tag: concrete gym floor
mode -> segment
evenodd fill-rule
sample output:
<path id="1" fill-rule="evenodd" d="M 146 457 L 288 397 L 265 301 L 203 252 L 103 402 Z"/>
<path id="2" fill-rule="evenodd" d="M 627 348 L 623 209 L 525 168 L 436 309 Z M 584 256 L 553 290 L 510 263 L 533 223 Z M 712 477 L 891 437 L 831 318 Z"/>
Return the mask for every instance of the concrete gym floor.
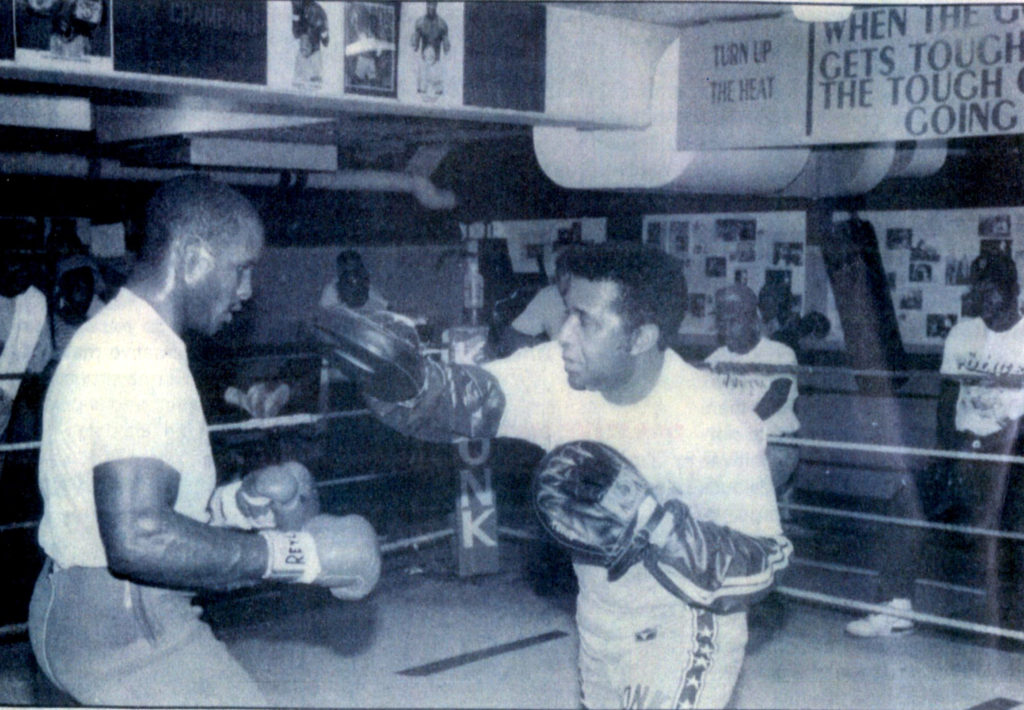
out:
<path id="1" fill-rule="evenodd" d="M 292 707 L 578 708 L 572 582 L 557 571 L 547 580 L 529 565 L 528 545 L 512 541 L 503 545 L 500 573 L 465 579 L 454 576 L 449 544 L 389 557 L 381 583 L 368 599 L 353 603 L 339 602 L 322 589 L 279 587 L 207 599 L 207 619 L 276 706 Z M 732 704 L 734 708 L 933 708 L 1001 710 L 1024 706 L 1024 648 L 992 643 L 989 639 L 920 626 L 912 635 L 892 639 L 858 640 L 844 634 L 843 626 L 853 615 L 772 595 L 751 612 L 751 642 Z M 41 679 L 24 637 L 0 645 L 0 705 L 67 705 L 68 701 Z M 799 586 L 800 565 L 786 583 Z"/>

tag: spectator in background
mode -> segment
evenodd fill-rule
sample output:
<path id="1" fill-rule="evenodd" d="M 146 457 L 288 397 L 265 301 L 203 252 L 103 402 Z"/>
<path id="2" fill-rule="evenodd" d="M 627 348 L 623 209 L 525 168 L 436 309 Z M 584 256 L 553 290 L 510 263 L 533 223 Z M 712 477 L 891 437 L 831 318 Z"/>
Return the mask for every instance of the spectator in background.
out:
<path id="1" fill-rule="evenodd" d="M 947 377 L 942 383 L 937 410 L 937 434 L 941 448 L 978 454 L 1020 455 L 1021 419 L 1024 414 L 1024 390 L 1019 379 L 1024 373 L 1024 325 L 1019 306 L 1019 286 L 1016 266 L 1010 257 L 1000 253 L 981 255 L 972 262 L 969 277 L 970 289 L 964 297 L 964 318 L 948 332 L 940 372 Z M 897 515 L 918 519 L 924 516 L 989 529 L 1024 531 L 1024 473 L 1019 466 L 995 461 L 952 459 L 932 467 L 933 476 L 919 488 L 914 480 L 906 480 L 894 500 Z M 1021 546 L 1005 546 L 1016 551 L 1012 559 L 1000 560 L 1000 541 L 990 537 L 974 537 L 981 547 L 986 589 L 986 622 L 1020 629 L 1024 616 L 1018 576 L 1024 569 Z M 896 526 L 883 545 L 878 597 L 895 612 L 910 612 L 921 541 L 917 528 Z M 846 632 L 859 637 L 893 636 L 913 630 L 913 621 L 890 614 L 873 614 L 847 624 Z M 1004 375 L 1016 376 L 1016 381 L 999 380 Z"/>
<path id="2" fill-rule="evenodd" d="M 715 295 L 715 324 L 720 346 L 704 360 L 715 370 L 726 389 L 764 422 L 766 434 L 770 436 L 795 435 L 801 427 L 793 408 L 798 392 L 795 369 L 798 360 L 790 347 L 762 336 L 758 311 L 758 298 L 748 286 L 736 284 L 718 290 Z M 767 453 L 773 484 L 777 493 L 782 493 L 790 482 L 799 459 L 799 447 L 769 442 Z M 787 372 L 777 371 L 781 368 L 792 368 Z"/>
<path id="3" fill-rule="evenodd" d="M 534 338 L 542 338 L 548 340 L 555 340 L 567 314 L 564 298 L 568 288 L 569 277 L 565 270 L 565 256 L 568 251 L 562 247 L 555 256 L 552 282 L 541 288 L 518 317 L 511 322 L 511 328 L 520 334 Z"/>
<path id="4" fill-rule="evenodd" d="M 39 285 L 42 281 L 40 265 L 26 254 L 10 253 L 4 256 L 0 271 L 0 340 L 2 344 L 0 355 L 0 375 L 17 375 L 0 379 L 0 433 L 6 431 L 11 418 L 14 403 L 22 387 L 22 374 L 41 374 L 52 355 L 52 343 L 47 321 L 48 310 L 47 299 Z"/>
<path id="5" fill-rule="evenodd" d="M 787 338 L 786 344 L 792 348 L 795 344 L 786 336 L 795 331 L 799 320 L 799 315 L 795 310 L 793 306 L 794 299 L 789 284 L 780 282 L 771 282 L 764 285 L 758 293 L 757 302 L 762 319 L 764 334 L 770 339 L 782 342 L 781 338 Z"/>
<path id="6" fill-rule="evenodd" d="M 94 262 L 84 255 L 74 255 L 61 260 L 56 268 L 53 298 L 54 315 L 53 320 L 53 359 L 58 360 L 78 327 L 102 308 L 104 301 L 101 294 L 105 291 L 102 279 Z"/>
<path id="7" fill-rule="evenodd" d="M 365 314 L 388 309 L 388 301 L 371 285 L 369 274 L 361 256 L 356 250 L 342 250 L 336 258 L 336 279 L 325 286 L 322 291 L 319 304 L 321 308 L 328 308 L 342 306 L 357 312 Z"/>

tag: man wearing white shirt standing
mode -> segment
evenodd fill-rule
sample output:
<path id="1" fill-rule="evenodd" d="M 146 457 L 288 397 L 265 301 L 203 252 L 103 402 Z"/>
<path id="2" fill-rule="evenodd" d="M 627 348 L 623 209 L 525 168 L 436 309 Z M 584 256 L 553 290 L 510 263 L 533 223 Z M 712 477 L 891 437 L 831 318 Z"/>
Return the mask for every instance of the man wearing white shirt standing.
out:
<path id="1" fill-rule="evenodd" d="M 1016 266 L 1010 257 L 996 253 L 979 255 L 970 266 L 970 289 L 964 297 L 964 318 L 951 329 L 945 341 L 941 369 L 943 379 L 937 407 L 937 432 L 940 448 L 977 454 L 1019 455 L 1020 421 L 1024 413 L 1024 390 L 1019 383 L 1024 374 L 1024 325 L 1019 306 L 1019 286 Z M 944 479 L 918 491 L 912 481 L 901 497 L 896 515 L 918 518 L 924 516 L 984 528 L 1017 531 L 1024 529 L 1024 476 L 1019 466 L 997 461 L 954 459 L 945 462 Z M 879 597 L 894 611 L 910 612 L 921 542 L 915 530 L 896 527 L 886 540 L 879 578 Z M 986 622 L 998 625 L 1003 618 L 1017 621 L 1008 625 L 1020 628 L 1022 611 L 1019 590 L 1013 588 L 1013 567 L 1001 564 L 998 538 L 979 537 L 986 587 Z M 859 637 L 893 636 L 913 630 L 911 619 L 889 614 L 873 614 L 847 624 L 846 632 Z M 1024 566 L 1018 545 L 1015 561 L 1018 575 Z"/>
<path id="2" fill-rule="evenodd" d="M 801 427 L 793 406 L 798 395 L 795 371 L 797 360 L 794 351 L 784 344 L 763 337 L 759 323 L 757 296 L 747 286 L 736 284 L 717 290 L 715 297 L 715 323 L 721 345 L 704 360 L 717 371 L 725 388 L 763 421 L 766 434 L 770 436 L 795 435 Z M 784 489 L 791 478 L 799 459 L 798 447 L 769 442 L 767 449 L 773 484 L 777 491 Z M 791 372 L 773 372 L 773 368 L 793 368 Z"/>

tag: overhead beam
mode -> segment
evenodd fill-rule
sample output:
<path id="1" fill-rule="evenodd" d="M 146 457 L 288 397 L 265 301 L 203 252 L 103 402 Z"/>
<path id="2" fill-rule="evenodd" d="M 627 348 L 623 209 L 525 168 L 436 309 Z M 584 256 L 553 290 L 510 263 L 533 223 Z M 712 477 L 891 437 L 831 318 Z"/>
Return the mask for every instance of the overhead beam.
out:
<path id="1" fill-rule="evenodd" d="M 93 126 L 90 100 L 86 98 L 73 97 L 16 95 L 6 94 L 0 96 L 0 125 L 33 128 L 80 131 L 87 132 L 92 130 Z"/>
<path id="2" fill-rule="evenodd" d="M 96 138 L 101 143 L 109 143 L 167 136 L 223 131 L 284 128 L 329 123 L 332 118 L 205 110 L 192 108 L 167 108 L 96 105 L 95 111 Z"/>

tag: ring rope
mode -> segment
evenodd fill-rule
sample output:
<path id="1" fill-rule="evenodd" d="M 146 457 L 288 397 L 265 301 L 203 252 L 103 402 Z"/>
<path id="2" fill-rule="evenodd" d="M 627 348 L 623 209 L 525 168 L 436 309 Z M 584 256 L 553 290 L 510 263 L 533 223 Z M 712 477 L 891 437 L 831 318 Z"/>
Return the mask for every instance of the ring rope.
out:
<path id="1" fill-rule="evenodd" d="M 980 536 L 1024 541 L 1024 532 L 1004 531 L 994 529 L 963 525 L 939 523 L 915 519 L 852 511 L 784 502 L 779 501 L 778 508 L 783 509 L 853 519 L 929 529 Z"/>
<path id="2" fill-rule="evenodd" d="M 218 432 L 256 430 L 275 428 L 283 428 L 317 424 L 323 421 L 366 416 L 371 413 L 369 409 L 358 409 L 319 414 L 303 413 L 265 418 L 254 418 L 237 422 L 220 423 L 208 425 L 208 431 L 212 433 Z M 0 453 L 36 449 L 40 448 L 41 442 L 36 441 L 5 444 L 0 445 Z"/>
<path id="3" fill-rule="evenodd" d="M 790 597 L 806 601 L 811 601 L 844 608 L 872 613 L 881 613 L 939 626 L 1005 637 L 1024 641 L 1024 631 L 1017 631 L 1000 627 L 951 619 L 936 615 L 912 611 L 895 610 L 887 606 L 856 601 L 821 593 L 780 585 L 772 590 Z M 501 526 L 498 527 L 499 534 L 509 537 L 526 540 L 537 540 L 542 538 L 529 532 Z"/>
<path id="4" fill-rule="evenodd" d="M 380 544 L 381 553 L 385 554 L 409 548 L 417 549 L 422 545 L 432 543 L 445 538 L 453 536 L 455 532 L 454 528 L 424 534 L 410 538 Z M 0 638 L 28 632 L 28 622 L 0 626 Z"/>
<path id="5" fill-rule="evenodd" d="M 937 457 L 955 459 L 1024 464 L 1024 457 L 996 454 L 977 453 L 915 447 L 866 443 L 862 442 L 844 442 L 783 436 L 767 436 L 768 443 L 787 444 L 812 448 L 847 450 L 877 453 L 905 454 L 915 456 Z"/>
<path id="6" fill-rule="evenodd" d="M 898 610 L 888 606 L 866 603 L 826 594 L 784 586 L 779 586 L 774 589 L 781 594 L 800 600 L 815 602 L 842 608 L 871 613 L 878 613 L 912 620 L 933 625 L 998 636 L 1024 641 L 1024 632 L 983 624 L 958 620 L 921 612 Z"/>

